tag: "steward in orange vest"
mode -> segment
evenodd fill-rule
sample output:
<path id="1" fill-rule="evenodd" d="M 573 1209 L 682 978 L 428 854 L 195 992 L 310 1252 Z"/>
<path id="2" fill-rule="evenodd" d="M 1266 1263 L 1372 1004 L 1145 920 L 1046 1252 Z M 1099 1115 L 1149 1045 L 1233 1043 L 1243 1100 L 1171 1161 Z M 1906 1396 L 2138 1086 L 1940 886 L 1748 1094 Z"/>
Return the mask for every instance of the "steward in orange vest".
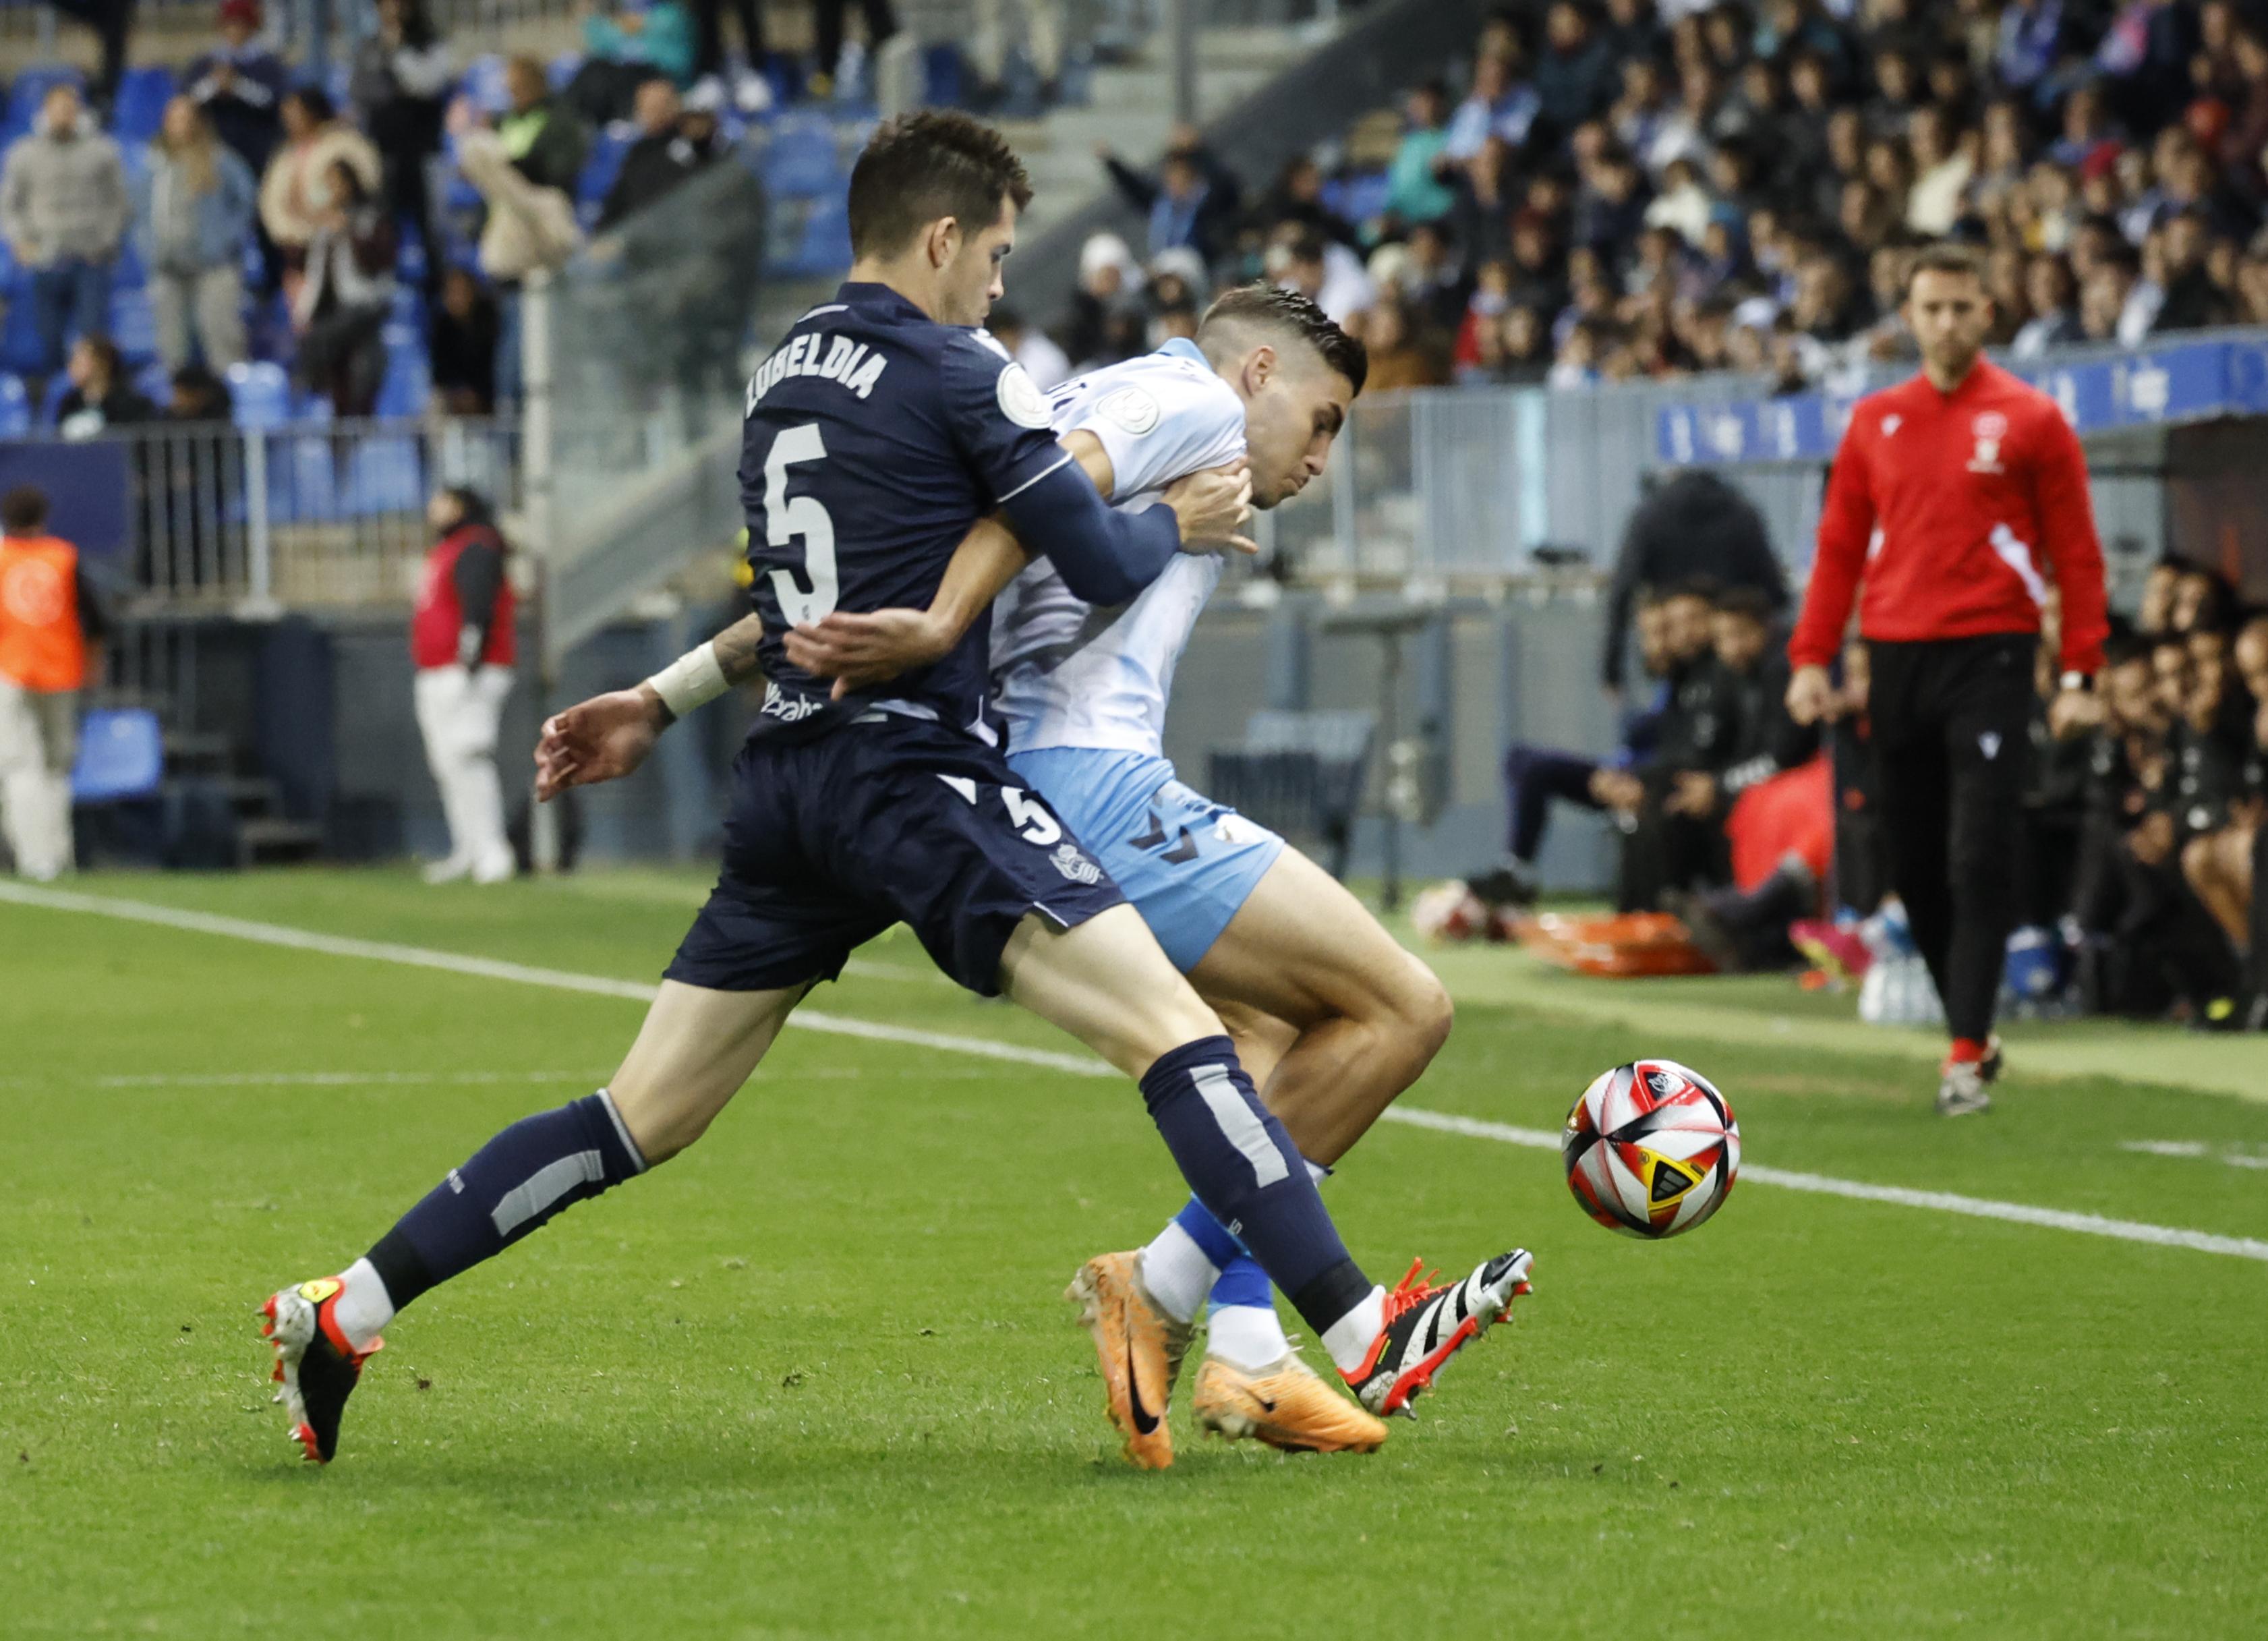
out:
<path id="1" fill-rule="evenodd" d="M 77 548 L 45 533 L 49 502 L 42 490 L 27 486 L 11 490 L 0 502 L 0 678 L 31 694 L 49 695 L 79 691 L 87 682 L 89 644 L 102 637 L 105 624 L 79 565 Z"/>

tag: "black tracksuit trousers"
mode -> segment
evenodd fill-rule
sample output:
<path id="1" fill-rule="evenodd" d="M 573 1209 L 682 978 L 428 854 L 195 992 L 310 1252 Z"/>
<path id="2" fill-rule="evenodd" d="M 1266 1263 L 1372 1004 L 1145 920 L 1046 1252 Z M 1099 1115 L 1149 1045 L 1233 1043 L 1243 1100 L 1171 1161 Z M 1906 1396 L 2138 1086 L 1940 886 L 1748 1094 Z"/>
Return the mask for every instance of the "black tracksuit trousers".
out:
<path id="1" fill-rule="evenodd" d="M 2029 635 L 1998 635 L 1946 640 L 1868 643 L 1871 667 L 1868 710 L 1881 818 L 1892 886 L 1904 904 L 1913 939 L 1935 982 L 1953 1038 L 1984 1042 L 1991 1030 L 2008 939 L 2016 922 L 2035 687 L 2033 668 L 2037 640 Z"/>

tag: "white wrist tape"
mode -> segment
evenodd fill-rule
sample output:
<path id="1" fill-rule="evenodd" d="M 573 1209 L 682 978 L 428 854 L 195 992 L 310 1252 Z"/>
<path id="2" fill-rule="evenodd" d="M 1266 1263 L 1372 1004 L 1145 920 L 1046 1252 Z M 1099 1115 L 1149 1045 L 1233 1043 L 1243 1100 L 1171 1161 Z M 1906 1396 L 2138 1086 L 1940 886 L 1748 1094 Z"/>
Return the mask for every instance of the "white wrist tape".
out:
<path id="1" fill-rule="evenodd" d="M 693 710 L 727 692 L 728 687 L 712 643 L 703 643 L 644 681 L 655 689 L 674 717 L 681 718 Z"/>

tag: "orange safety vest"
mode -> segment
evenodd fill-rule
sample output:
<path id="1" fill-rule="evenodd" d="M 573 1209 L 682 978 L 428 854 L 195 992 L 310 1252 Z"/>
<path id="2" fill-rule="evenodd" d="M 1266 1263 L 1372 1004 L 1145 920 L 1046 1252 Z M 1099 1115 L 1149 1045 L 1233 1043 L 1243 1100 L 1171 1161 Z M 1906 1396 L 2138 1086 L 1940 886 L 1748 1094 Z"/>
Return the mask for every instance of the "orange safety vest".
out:
<path id="1" fill-rule="evenodd" d="M 87 671 L 85 639 L 79 622 L 77 589 L 77 551 L 70 543 L 56 538 L 0 536 L 0 674 L 26 690 L 46 693 L 83 688 Z"/>

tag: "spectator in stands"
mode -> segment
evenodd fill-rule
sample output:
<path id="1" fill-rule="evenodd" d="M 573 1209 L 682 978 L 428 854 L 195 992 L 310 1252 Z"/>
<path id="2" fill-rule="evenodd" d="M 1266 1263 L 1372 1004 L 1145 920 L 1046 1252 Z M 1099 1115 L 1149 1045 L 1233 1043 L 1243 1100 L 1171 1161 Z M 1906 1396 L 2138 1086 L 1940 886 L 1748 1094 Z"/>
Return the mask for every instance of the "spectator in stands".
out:
<path id="1" fill-rule="evenodd" d="M 657 201 L 713 160 L 721 151 L 713 112 L 706 107 L 686 110 L 674 86 L 666 78 L 655 77 L 639 86 L 635 108 L 640 136 L 626 151 L 620 169 L 601 205 L 596 229 L 603 233 L 627 217 Z"/>
<path id="2" fill-rule="evenodd" d="M 1233 241 L 1239 190 L 1236 182 L 1212 158 L 1193 131 L 1182 131 L 1165 154 L 1155 177 L 1146 176 L 1122 160 L 1104 143 L 1096 151 L 1116 189 L 1130 204 L 1147 216 L 1147 255 L 1183 246 L 1195 251 L 1209 268 L 1214 267 Z"/>
<path id="3" fill-rule="evenodd" d="M 499 315 L 496 390 L 497 401 L 517 406 L 521 394 L 521 283 L 531 273 L 561 268 L 582 243 L 571 195 L 575 170 L 569 166 L 565 186 L 536 180 L 536 175 L 551 176 L 566 158 L 580 164 L 581 127 L 563 110 L 540 111 L 531 103 L 518 127 L 508 119 L 503 130 L 492 131 L 481 123 L 470 104 L 460 98 L 447 116 L 460 168 L 488 206 L 478 251 L 481 269 L 494 283 Z M 515 103 L 529 85 L 526 73 L 513 74 Z"/>
<path id="4" fill-rule="evenodd" d="M 294 287 L 320 222 L 338 207 L 332 182 L 342 165 L 352 175 L 361 195 L 375 195 L 382 186 L 383 161 L 367 137 L 338 115 L 328 97 L 320 88 L 303 86 L 290 92 L 281 105 L 284 141 L 275 151 L 261 185 L 260 217 L 285 263 L 287 293 Z"/>
<path id="5" fill-rule="evenodd" d="M 202 364 L 187 364 L 172 372 L 168 401 L 161 414 L 164 438 L 143 447 L 139 485 L 144 518 L 138 578 L 142 585 L 159 589 L 195 577 L 202 567 L 220 564 L 223 545 L 242 518 L 242 442 L 232 423 L 232 399 L 225 380 Z"/>
<path id="6" fill-rule="evenodd" d="M 600 127 L 630 116 L 638 86 L 658 75 L 681 89 L 693 84 L 697 54 L 693 20 L 680 0 L 647 0 L 644 6 L 627 2 L 610 14 L 594 14 L 585 20 L 585 58 L 560 100 L 585 121 Z M 504 123 L 509 145 L 513 123 L 550 114 L 550 99 L 541 64 L 530 58 L 514 58 L 507 71 L 514 113 Z M 580 153 L 563 180 L 555 164 L 547 164 L 547 176 L 530 180 L 573 191 L 573 171 L 580 167 Z M 519 64 L 528 63 L 536 75 L 533 84 L 519 84 Z"/>
<path id="7" fill-rule="evenodd" d="M 445 104 L 454 77 L 448 49 L 431 20 L 428 0 L 379 0 L 376 29 L 360 42 L 354 57 L 348 94 L 380 157 L 383 168 L 382 199 L 391 220 L 416 226 L 423 252 L 428 291 L 438 287 L 443 240 L 431 185 L 431 172 L 441 151 Z"/>
<path id="8" fill-rule="evenodd" d="M 139 213 L 158 357 L 169 370 L 178 370 L 195 354 L 215 371 L 224 371 L 247 358 L 242 268 L 244 247 L 252 239 L 259 186 L 240 156 L 220 143 L 201 106 L 184 94 L 167 103 L 159 136 L 151 145 Z"/>
<path id="9" fill-rule="evenodd" d="M 439 299 L 431 315 L 429 347 L 430 368 L 434 393 L 443 413 L 454 416 L 488 416 L 495 411 L 500 320 L 497 304 L 469 269 L 453 267 L 444 276 Z"/>
<path id="10" fill-rule="evenodd" d="M 1027 372 L 1042 392 L 1048 392 L 1073 375 L 1069 357 L 1045 333 L 1030 327 L 1014 309 L 996 305 L 987 324 L 992 335 Z"/>
<path id="11" fill-rule="evenodd" d="M 1270 276 L 1314 300 L 1335 322 L 1342 325 L 1359 324 L 1376 299 L 1376 292 L 1360 259 L 1347 247 L 1294 231 L 1291 239 L 1272 248 L 1267 264 Z"/>
<path id="12" fill-rule="evenodd" d="M 1742 681 L 1719 659 L 1711 643 L 1715 589 L 1704 581 L 1673 589 L 1666 600 L 1675 655 L 1687 658 L 1674 664 L 1653 754 L 1610 793 L 1624 835 L 1616 894 L 1618 912 L 1659 910 L 1666 891 L 1692 892 L 1719 886 L 1728 879 L 1729 854 L 1719 816 L 1697 804 L 1699 783 L 1705 777 L 1711 791 L 1742 748 L 1745 730 L 1739 715 L 1743 695 Z"/>
<path id="13" fill-rule="evenodd" d="M 998 108 L 1006 97 L 1005 77 L 1011 33 L 1007 18 L 1011 0 L 976 0 L 971 60 L 979 78 L 972 101 L 981 111 Z M 1051 106 L 1059 99 L 1063 55 L 1064 0 L 1016 0 L 1015 9 L 1021 13 L 1021 42 L 1040 83 L 1039 97 L 1042 106 Z"/>
<path id="14" fill-rule="evenodd" d="M 1616 70 L 1609 41 L 1594 28 L 1587 13 L 1575 0 L 1557 0 L 1545 16 L 1545 48 L 1538 60 L 1532 81 L 1538 104 L 1538 114 L 1548 129 L 1563 136 L 1604 110 L 1609 98 Z"/>
<path id="15" fill-rule="evenodd" d="M 221 141 L 239 155 L 257 177 L 263 173 L 283 134 L 281 107 L 290 81 L 283 61 L 258 41 L 263 18 L 260 0 L 222 0 L 217 15 L 220 45 L 194 60 L 187 70 L 185 91 L 206 113 Z"/>
<path id="16" fill-rule="evenodd" d="M 1081 365 L 1100 357 L 1111 314 L 1138 300 L 1145 277 L 1129 247 L 1120 236 L 1105 231 L 1090 236 L 1082 247 L 1078 287 L 1074 290 L 1062 345 L 1069 357 Z"/>
<path id="17" fill-rule="evenodd" d="M 1408 98 L 1405 128 L 1389 167 L 1386 211 L 1403 225 L 1440 221 L 1454 209 L 1457 197 L 1439 174 L 1447 138 L 1447 92 L 1437 80 L 1422 85 Z"/>
<path id="18" fill-rule="evenodd" d="M 1526 144 L 1541 107 L 1533 86 L 1517 80 L 1517 51 L 1509 47 L 1503 50 L 1484 53 L 1476 64 L 1470 93 L 1456 109 L 1444 132 L 1441 152 L 1448 160 L 1468 162 L 1492 136 L 1516 150 Z"/>
<path id="19" fill-rule="evenodd" d="M 467 489 L 438 491 L 429 504 L 428 519 L 435 536 L 420 581 L 410 632 L 416 718 L 445 812 L 451 843 L 449 855 L 426 870 L 426 881 L 438 884 L 469 878 L 480 885 L 507 880 L 514 870 L 495 755 L 502 711 L 512 688 L 516 655 L 516 600 L 508 571 L 507 549 L 483 497 Z"/>
<path id="20" fill-rule="evenodd" d="M 79 19 L 96 34 L 99 48 L 99 66 L 92 90 L 96 107 L 107 111 L 113 106 L 124 73 L 136 0 L 49 0 L 56 11 Z"/>
<path id="21" fill-rule="evenodd" d="M 816 58 L 815 70 L 809 82 L 812 95 L 823 99 L 835 95 L 837 77 L 843 70 L 844 17 L 851 0 L 813 0 Z M 865 54 L 870 62 L 897 31 L 898 25 L 889 0 L 857 0 L 865 22 Z"/>
<path id="22" fill-rule="evenodd" d="M 70 775 L 77 755 L 80 700 L 107 631 L 104 614 L 72 544 L 48 534 L 48 497 L 34 486 L 18 486 L 0 497 L 0 813 L 18 875 L 49 881 L 73 866 Z"/>
<path id="23" fill-rule="evenodd" d="M 2032 315 L 2014 337 L 2012 350 L 2018 358 L 2036 357 L 2050 350 L 2076 344 L 2085 340 L 2085 332 L 2076 304 L 2074 285 L 2067 262 L 2059 255 L 2042 253 L 2029 259 L 2025 275 L 2028 302 Z"/>
<path id="24" fill-rule="evenodd" d="M 1287 223 L 1351 247 L 1360 243 L 1359 230 L 1323 202 L 1323 173 L 1312 156 L 1300 155 L 1288 161 L 1253 215 L 1251 223 L 1265 234 Z"/>
<path id="25" fill-rule="evenodd" d="M 714 77 L 722 87 L 728 66 L 724 35 L 724 16 L 728 8 L 739 26 L 748 75 L 761 77 L 770 60 L 765 37 L 761 0 L 691 0 L 696 40 L 692 73 L 696 82 Z"/>
<path id="26" fill-rule="evenodd" d="M 324 193 L 328 202 L 308 247 L 303 276 L 292 302 L 292 321 L 299 338 L 296 369 L 303 387 L 328 396 L 339 418 L 366 417 L 373 414 L 387 362 L 382 331 L 394 303 L 395 238 L 393 221 L 373 190 L 366 189 L 351 165 L 342 158 L 334 163 Z"/>
<path id="27" fill-rule="evenodd" d="M 114 143 L 96 128 L 73 85 L 58 84 L 47 93 L 34 129 L 9 147 L 0 174 L 0 226 L 18 267 L 28 271 L 41 359 L 33 374 L 41 386 L 63 363 L 68 339 L 107 328 L 114 269 L 131 214 L 122 158 Z"/>
<path id="28" fill-rule="evenodd" d="M 60 437 L 72 441 L 93 438 L 108 429 L 148 422 L 157 416 L 156 408 L 136 388 L 116 345 L 106 335 L 92 332 L 81 335 L 71 346 L 66 369 L 70 385 L 55 404 L 56 423 Z"/>
<path id="29" fill-rule="evenodd" d="M 2192 208 L 2170 217 L 2161 228 L 2165 293 L 2151 324 L 2152 334 L 2206 327 L 2232 323 L 2236 316 L 2228 299 L 2213 280 L 2206 264 L 2209 227 L 2204 210 Z"/>
<path id="30" fill-rule="evenodd" d="M 1631 614 L 1643 586 L 1672 587 L 1705 578 L 1717 589 L 1753 588 L 1764 595 L 1775 614 L 1786 604 L 1788 589 L 1760 513 L 1748 498 L 1714 472 L 1697 467 L 1677 470 L 1653 487 L 1633 512 L 1625 531 L 1609 592 L 1602 659 L 1602 677 L 1609 694 L 1619 696 Z"/>
<path id="31" fill-rule="evenodd" d="M 504 77 L 510 107 L 496 125 L 497 136 L 512 166 L 534 188 L 557 190 L 571 201 L 590 147 L 591 132 L 569 99 L 552 96 L 543 63 L 524 55 L 509 60 Z M 637 85 L 651 75 L 644 71 L 626 71 L 621 81 L 621 112 L 627 114 Z"/>
<path id="32" fill-rule="evenodd" d="M 1369 353 L 1368 387 L 1378 394 L 1398 388 L 1446 386 L 1450 379 L 1446 349 L 1438 335 L 1425 325 L 1421 316 L 1412 312 L 1403 297 L 1399 292 L 1382 298 L 1371 308 L 1362 327 L 1362 336 Z"/>

